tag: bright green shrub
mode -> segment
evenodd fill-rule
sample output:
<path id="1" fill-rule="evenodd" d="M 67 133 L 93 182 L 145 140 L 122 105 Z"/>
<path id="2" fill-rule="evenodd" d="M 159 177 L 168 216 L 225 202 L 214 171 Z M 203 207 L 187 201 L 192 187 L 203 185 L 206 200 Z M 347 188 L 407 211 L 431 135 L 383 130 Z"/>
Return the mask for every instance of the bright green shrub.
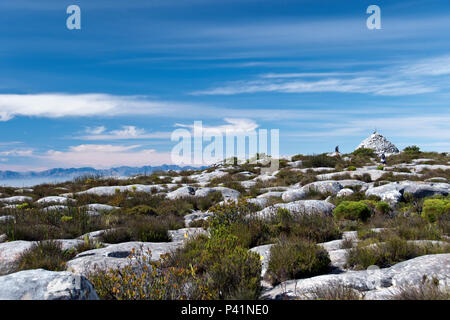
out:
<path id="1" fill-rule="evenodd" d="M 376 203 L 375 209 L 377 213 L 383 214 L 387 214 L 391 211 L 389 203 L 382 201 L 380 201 Z"/>
<path id="2" fill-rule="evenodd" d="M 450 200 L 448 199 L 426 199 L 423 204 L 422 217 L 424 218 L 430 222 L 434 222 L 440 219 L 441 216 L 450 214 Z"/>
<path id="3" fill-rule="evenodd" d="M 349 171 L 356 171 L 357 168 L 354 166 L 350 166 L 346 169 Z"/>
<path id="4" fill-rule="evenodd" d="M 370 217 L 371 213 L 369 206 L 362 201 L 354 202 L 356 201 L 343 201 L 334 209 L 333 214 L 336 219 L 362 220 L 363 221 Z"/>
<path id="5" fill-rule="evenodd" d="M 384 170 L 384 166 L 383 165 L 379 165 L 379 167 L 378 165 L 376 169 L 381 171 Z"/>

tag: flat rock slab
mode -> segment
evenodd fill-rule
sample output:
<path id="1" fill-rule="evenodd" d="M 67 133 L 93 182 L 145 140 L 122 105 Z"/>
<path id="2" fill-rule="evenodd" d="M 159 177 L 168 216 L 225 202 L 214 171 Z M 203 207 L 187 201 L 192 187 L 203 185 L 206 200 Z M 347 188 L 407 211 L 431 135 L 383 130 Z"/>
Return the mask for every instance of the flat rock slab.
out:
<path id="1" fill-rule="evenodd" d="M 117 192 L 142 192 L 146 193 L 159 192 L 166 190 L 166 187 L 161 185 L 148 185 L 134 184 L 136 185 L 118 186 L 95 187 L 84 191 L 76 193 L 79 194 L 92 194 L 102 196 L 109 196 L 113 195 Z M 177 185 L 175 184 L 167 184 L 167 188 L 171 188 Z"/>
<path id="2" fill-rule="evenodd" d="M 33 246 L 34 242 L 30 241 L 14 241 L 10 242 L 0 243 L 0 275 L 4 275 L 9 273 L 14 272 L 15 268 L 16 268 L 16 264 L 22 253 L 29 249 Z"/>
<path id="3" fill-rule="evenodd" d="M 338 181 L 330 180 L 326 181 L 318 181 L 310 183 L 302 187 L 302 190 L 306 193 L 313 191 L 318 192 L 324 194 L 336 195 L 343 187 Z"/>
<path id="4" fill-rule="evenodd" d="M 104 211 L 111 211 L 115 210 L 120 209 L 119 207 L 102 204 L 89 204 L 85 206 L 84 207 L 90 211 L 95 211 L 99 212 Z"/>
<path id="5" fill-rule="evenodd" d="M 8 216 L 0 216 L 0 223 L 5 223 L 9 221 L 14 221 L 15 219 L 15 217 L 10 215 L 6 215 Z"/>
<path id="6" fill-rule="evenodd" d="M 301 215 L 306 214 L 308 215 L 313 214 L 322 214 L 331 215 L 333 210 L 335 207 L 334 205 L 326 201 L 320 200 L 300 200 L 295 202 L 287 203 L 279 203 L 272 206 L 266 208 L 256 213 L 255 216 L 264 219 L 269 218 L 276 214 L 278 209 L 281 208 L 289 210 L 293 214 L 297 214 Z"/>
<path id="7" fill-rule="evenodd" d="M 177 242 L 184 241 L 191 239 L 199 235 L 208 235 L 209 233 L 205 230 L 202 228 L 180 228 L 182 229 L 174 230 L 169 230 L 168 232 L 169 236 L 173 242 Z"/>
<path id="8" fill-rule="evenodd" d="M 162 255 L 170 252 L 182 246 L 184 242 L 163 242 L 159 243 L 141 242 L 125 242 L 127 243 L 112 244 L 104 248 L 96 249 L 83 252 L 79 254 L 73 259 L 67 262 L 67 270 L 77 274 L 86 274 L 94 270 L 94 268 L 105 270 L 114 269 L 119 269 L 126 266 L 131 262 L 128 258 L 134 249 L 136 254 L 147 254 L 147 250 L 151 250 L 151 260 L 159 260 Z"/>
<path id="9" fill-rule="evenodd" d="M 85 277 L 67 272 L 54 272 L 41 269 L 23 271 L 0 277 L 0 300 L 99 300 L 99 298 L 90 282 Z"/>
<path id="10" fill-rule="evenodd" d="M 168 193 L 166 197 L 171 200 L 176 199 L 196 197 L 204 197 L 214 192 L 220 192 L 225 200 L 235 200 L 239 198 L 240 192 L 229 188 L 224 187 L 202 188 L 198 188 L 189 186 L 185 186 Z"/>
<path id="11" fill-rule="evenodd" d="M 430 183 L 411 181 L 403 181 L 401 182 L 395 182 L 386 184 L 381 186 L 369 188 L 365 193 L 366 196 L 374 195 L 380 197 L 381 200 L 389 202 L 391 204 L 395 204 L 400 201 L 405 193 L 409 193 L 416 198 L 422 198 L 431 196 L 436 195 L 440 195 L 447 196 L 450 191 L 450 184 L 444 183 Z"/>
<path id="12" fill-rule="evenodd" d="M 36 201 L 36 203 L 41 204 L 55 203 L 56 204 L 64 204 L 76 202 L 74 201 L 76 200 L 65 197 L 57 196 L 48 196 L 50 197 L 45 197 L 40 199 Z"/>
<path id="13" fill-rule="evenodd" d="M 209 212 L 204 212 L 198 211 L 184 216 L 184 219 L 186 227 L 189 227 L 190 224 L 195 221 L 202 220 L 206 220 L 210 217 L 213 216 L 213 213 Z"/>
<path id="14" fill-rule="evenodd" d="M 0 202 L 9 203 L 20 203 L 29 202 L 33 201 L 33 198 L 26 196 L 12 196 L 14 197 L 2 198 L 1 197 Z"/>
<path id="15" fill-rule="evenodd" d="M 33 247 L 39 241 L 26 241 L 18 240 L 20 241 L 15 241 L 0 243 L 0 275 L 9 273 L 14 272 L 18 260 L 23 253 Z M 60 244 L 62 251 L 73 249 L 83 244 L 84 241 L 76 239 L 57 239 L 55 240 L 44 240 L 47 241 L 54 241 Z"/>
<path id="16" fill-rule="evenodd" d="M 354 289 L 365 295 L 365 299 L 391 299 L 400 287 L 417 286 L 421 284 L 424 274 L 430 279 L 434 277 L 439 280 L 440 286 L 445 287 L 450 285 L 450 254 L 436 254 L 423 256 L 399 263 L 389 268 L 358 271 L 354 271 L 338 274 L 333 274 L 318 276 L 306 279 L 294 280 L 287 281 L 266 292 L 265 297 L 271 299 L 279 299 L 284 297 L 291 298 L 308 298 L 315 289 L 323 287 L 330 287 L 340 285 Z"/>

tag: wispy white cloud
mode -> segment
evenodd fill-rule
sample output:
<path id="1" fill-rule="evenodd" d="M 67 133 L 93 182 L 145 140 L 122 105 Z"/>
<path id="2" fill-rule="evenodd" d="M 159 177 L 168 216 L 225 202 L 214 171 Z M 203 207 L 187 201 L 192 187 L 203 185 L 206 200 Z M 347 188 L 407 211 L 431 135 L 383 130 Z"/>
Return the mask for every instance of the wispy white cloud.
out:
<path id="1" fill-rule="evenodd" d="M 104 117 L 126 115 L 160 115 L 172 117 L 180 112 L 184 112 L 206 108 L 206 106 L 193 105 L 187 103 L 153 100 L 145 96 L 119 96 L 107 94 L 72 94 L 52 93 L 50 94 L 0 94 L 0 121 L 7 121 L 16 116 L 29 116 L 55 118 L 68 117 L 93 116 L 102 116 Z"/>
<path id="2" fill-rule="evenodd" d="M 0 156 L 8 156 L 8 157 L 12 156 L 19 157 L 30 156 L 33 154 L 33 150 L 31 149 L 12 149 L 14 150 L 2 151 L 0 152 Z"/>
<path id="3" fill-rule="evenodd" d="M 232 135 L 244 134 L 256 130 L 259 126 L 254 120 L 242 118 L 225 118 L 224 120 L 227 124 L 220 125 L 214 126 L 205 126 L 202 124 L 201 128 L 199 127 L 204 135 L 215 135 L 234 134 Z M 185 124 L 180 124 L 178 123 L 174 126 L 179 127 L 188 128 L 194 130 L 195 125 Z"/>
<path id="4" fill-rule="evenodd" d="M 122 126 L 122 130 L 116 130 L 106 131 L 106 127 L 103 126 L 95 128 L 87 128 L 86 131 L 87 135 L 77 136 L 73 138 L 83 140 L 94 140 L 98 141 L 105 140 L 126 140 L 149 139 L 167 139 L 171 137 L 171 132 L 155 132 L 149 133 L 144 129 L 138 128 L 135 126 Z"/>
<path id="5" fill-rule="evenodd" d="M 427 59 L 420 61 L 409 66 L 402 67 L 402 72 L 410 75 L 417 76 L 433 76 L 450 75 L 450 55 L 448 56 L 444 56 L 435 58 Z"/>
<path id="6" fill-rule="evenodd" d="M 261 75 L 258 79 L 237 81 L 213 88 L 191 92 L 192 95 L 227 95 L 246 94 L 266 92 L 291 93 L 311 93 L 324 92 L 355 93 L 388 96 L 397 96 L 414 95 L 435 92 L 449 89 L 449 81 L 442 81 L 438 76 L 450 75 L 450 56 L 444 56 L 405 65 L 399 65 L 389 68 L 375 69 L 351 73 L 345 72 L 334 72 L 270 73 Z"/>

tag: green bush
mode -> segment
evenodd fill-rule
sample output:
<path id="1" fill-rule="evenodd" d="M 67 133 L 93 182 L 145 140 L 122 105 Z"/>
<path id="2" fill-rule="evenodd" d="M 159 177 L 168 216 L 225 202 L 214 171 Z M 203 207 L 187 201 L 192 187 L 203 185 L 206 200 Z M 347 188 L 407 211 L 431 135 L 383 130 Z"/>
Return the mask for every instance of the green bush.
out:
<path id="1" fill-rule="evenodd" d="M 40 269 L 40 268 L 51 271 L 63 271 L 66 267 L 66 262 L 74 257 L 79 253 L 99 247 L 86 240 L 83 244 L 68 250 L 62 250 L 62 244 L 53 240 L 47 240 L 45 241 L 40 241 L 35 244 L 29 249 L 23 252 L 18 259 L 16 267 L 16 271 L 35 269 Z"/>
<path id="2" fill-rule="evenodd" d="M 259 255 L 255 253 L 243 248 L 239 245 L 237 237 L 233 236 L 223 229 L 222 232 L 217 232 L 210 238 L 203 236 L 199 236 L 186 242 L 185 247 L 178 249 L 169 256 L 167 260 L 167 264 L 178 268 L 186 268 L 191 265 L 196 267 L 198 276 L 204 278 L 210 290 L 218 294 L 213 299 L 258 299 L 261 290 L 260 283 L 261 264 Z"/>
<path id="3" fill-rule="evenodd" d="M 303 167 L 307 168 L 328 167 L 335 167 L 336 165 L 339 161 L 338 157 L 331 157 L 326 155 L 328 154 L 320 154 L 318 155 L 304 156 L 302 160 L 303 161 L 302 163 Z"/>
<path id="4" fill-rule="evenodd" d="M 356 171 L 357 168 L 354 166 L 350 166 L 346 169 L 349 171 Z"/>
<path id="5" fill-rule="evenodd" d="M 430 222 L 435 222 L 441 218 L 441 216 L 448 215 L 450 214 L 450 200 L 448 199 L 426 199 L 423 204 L 422 215 L 422 217 Z"/>
<path id="6" fill-rule="evenodd" d="M 403 149 L 403 152 L 410 154 L 415 154 L 420 153 L 420 148 L 418 146 L 412 145 L 414 146 L 408 146 Z"/>
<path id="7" fill-rule="evenodd" d="M 233 234 L 237 230 L 233 227 L 237 224 L 244 225 L 245 217 L 251 210 L 251 205 L 244 200 L 240 200 L 237 204 L 232 203 L 212 208 L 215 214 L 210 220 L 210 237 L 200 236 L 188 241 L 183 248 L 178 249 L 169 256 L 167 263 L 172 266 L 177 267 L 197 266 L 198 275 L 205 278 L 210 290 L 217 293 L 214 299 L 257 299 L 261 291 L 260 281 L 261 265 L 259 255 L 243 247 L 243 241 L 248 245 L 254 240 L 250 238 L 239 237 Z M 243 232 L 239 230 L 238 235 Z"/>
<path id="8" fill-rule="evenodd" d="M 387 214 L 391 211 L 389 203 L 382 201 L 380 201 L 376 203 L 375 209 L 377 213 L 383 214 Z"/>
<path id="9" fill-rule="evenodd" d="M 363 246 L 361 245 L 349 251 L 347 259 L 347 266 L 356 269 L 365 269 L 372 265 L 376 265 L 382 268 L 389 267 L 397 263 L 417 257 L 422 255 L 444 253 L 449 251 L 449 246 L 443 247 L 436 245 L 427 244 L 421 245 L 410 243 L 403 239 L 397 237 L 393 237 L 382 243 L 378 243 L 371 246 Z"/>
<path id="10" fill-rule="evenodd" d="M 17 263 L 17 267 L 16 271 L 34 269 L 38 269 L 40 268 L 51 271 L 61 271 L 65 269 L 65 262 L 71 258 L 61 249 L 61 244 L 55 241 L 41 241 L 36 244 L 32 247 L 21 254 Z"/>
<path id="11" fill-rule="evenodd" d="M 270 258 L 266 275 L 267 279 L 274 285 L 290 279 L 294 279 L 305 278 L 327 273 L 329 268 L 330 260 L 327 251 L 312 242 L 305 240 L 293 238 L 289 240 L 283 240 L 271 248 L 270 253 Z"/>
<path id="12" fill-rule="evenodd" d="M 288 210 L 280 208 L 277 213 L 277 216 L 270 221 L 270 233 L 273 237 L 290 236 L 307 239 L 316 243 L 329 241 L 339 239 L 342 234 L 337 223 L 332 217 L 318 214 L 312 215 L 297 215 L 291 214 Z"/>
<path id="13" fill-rule="evenodd" d="M 353 153 L 353 155 L 357 156 L 370 157 L 375 157 L 375 153 L 373 149 L 369 148 L 357 148 Z"/>
<path id="14" fill-rule="evenodd" d="M 147 205 L 139 205 L 132 208 L 126 210 L 126 213 L 130 215 L 156 215 L 157 213 L 155 209 Z"/>
<path id="15" fill-rule="evenodd" d="M 100 298 L 106 300 L 198 300 L 213 299 L 218 293 L 212 292 L 203 278 L 197 276 L 195 267 L 181 268 L 167 267 L 163 266 L 165 257 L 162 257 L 162 261 L 154 262 L 149 261 L 148 257 L 151 256 L 151 252 L 141 253 L 137 254 L 133 251 L 126 266 L 120 269 L 101 270 L 95 270 L 88 274 L 87 277 L 94 287 Z"/>
<path id="16" fill-rule="evenodd" d="M 334 209 L 333 214 L 336 219 L 362 220 L 363 221 L 367 220 L 370 217 L 371 213 L 369 206 L 362 201 L 355 202 L 353 201 L 343 201 Z"/>
<path id="17" fill-rule="evenodd" d="M 383 165 L 379 165 L 379 167 L 378 165 L 376 169 L 381 171 L 384 170 L 384 166 Z"/>

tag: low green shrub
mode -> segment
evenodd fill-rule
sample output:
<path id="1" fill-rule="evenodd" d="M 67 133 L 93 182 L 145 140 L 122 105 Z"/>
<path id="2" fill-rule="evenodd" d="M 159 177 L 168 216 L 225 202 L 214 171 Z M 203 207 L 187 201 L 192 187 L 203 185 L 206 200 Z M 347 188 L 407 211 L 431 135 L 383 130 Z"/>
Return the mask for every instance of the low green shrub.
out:
<path id="1" fill-rule="evenodd" d="M 380 202 L 377 202 L 375 207 L 376 213 L 383 214 L 388 214 L 391 210 L 389 203 L 382 201 L 378 201 Z"/>
<path id="2" fill-rule="evenodd" d="M 347 262 L 347 266 L 356 269 L 365 269 L 372 265 L 376 265 L 381 268 L 389 267 L 397 263 L 417 257 L 422 255 L 444 253 L 449 251 L 449 247 L 447 246 L 442 247 L 437 245 L 427 244 L 422 244 L 420 245 L 408 242 L 408 241 L 397 237 L 393 237 L 382 243 L 378 243 L 368 246 L 359 245 L 348 252 Z"/>
<path id="3" fill-rule="evenodd" d="M 371 213 L 369 206 L 362 201 L 354 202 L 356 201 L 343 201 L 333 210 L 333 214 L 336 219 L 341 219 L 358 220 L 365 221 L 370 217 Z"/>
<path id="4" fill-rule="evenodd" d="M 332 217 L 319 214 L 310 215 L 298 214 L 293 214 L 285 209 L 279 209 L 276 216 L 269 221 L 269 225 L 270 233 L 273 238 L 279 238 L 283 236 L 303 238 L 318 243 L 339 239 L 342 234 L 338 224 Z"/>
<path id="5" fill-rule="evenodd" d="M 40 241 L 35 244 L 29 249 L 23 252 L 18 259 L 16 267 L 16 271 L 35 269 L 40 269 L 40 268 L 51 271 L 62 271 L 66 269 L 66 262 L 74 257 L 79 253 L 99 247 L 87 240 L 83 244 L 68 250 L 62 250 L 62 244 L 53 240 L 47 240 L 45 241 Z"/>
<path id="6" fill-rule="evenodd" d="M 450 199 L 443 198 L 445 199 L 428 199 L 424 200 L 422 212 L 422 217 L 430 222 L 435 222 L 440 219 L 441 216 L 448 215 L 450 214 Z"/>
<path id="7" fill-rule="evenodd" d="M 403 152 L 409 154 L 416 154 L 420 153 L 420 148 L 418 146 L 414 145 L 412 146 L 408 146 L 403 149 Z"/>
<path id="8" fill-rule="evenodd" d="M 349 171 L 356 171 L 357 168 L 354 166 L 350 166 L 346 169 Z"/>
<path id="9" fill-rule="evenodd" d="M 373 157 L 375 157 L 375 153 L 374 149 L 368 148 L 357 148 L 352 154 L 356 156 Z"/>
<path id="10" fill-rule="evenodd" d="M 166 267 L 163 266 L 164 256 L 163 261 L 155 262 L 151 262 L 148 257 L 151 256 L 151 252 L 137 254 L 133 252 L 126 266 L 120 269 L 100 270 L 95 270 L 88 274 L 87 277 L 94 287 L 100 298 L 106 300 L 198 300 L 213 299 L 218 293 L 209 290 L 210 288 L 203 278 L 197 276 L 195 267 L 184 268 Z"/>
<path id="11" fill-rule="evenodd" d="M 156 215 L 157 213 L 157 211 L 153 208 L 147 205 L 139 205 L 132 208 L 126 210 L 126 213 L 130 215 Z"/>
<path id="12" fill-rule="evenodd" d="M 288 240 L 282 240 L 271 248 L 270 253 L 270 258 L 266 275 L 268 281 L 275 285 L 287 280 L 311 277 L 321 274 L 328 273 L 330 261 L 327 251 L 310 241 L 296 238 L 293 238 Z"/>

